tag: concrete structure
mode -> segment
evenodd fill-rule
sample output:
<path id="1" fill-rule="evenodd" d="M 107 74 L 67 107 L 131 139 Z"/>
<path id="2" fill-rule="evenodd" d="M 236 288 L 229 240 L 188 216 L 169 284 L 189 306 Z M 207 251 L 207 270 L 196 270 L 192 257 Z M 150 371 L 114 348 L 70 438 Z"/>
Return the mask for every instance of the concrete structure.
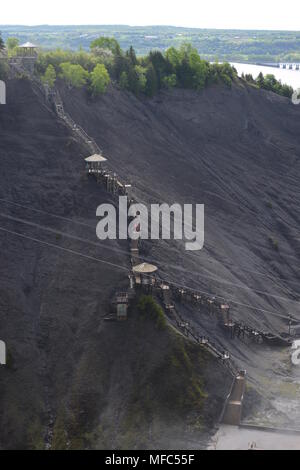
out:
<path id="1" fill-rule="evenodd" d="M 246 371 L 241 371 L 235 378 L 233 382 L 232 388 L 228 396 L 226 401 L 223 415 L 221 420 L 223 424 L 239 426 L 241 422 L 242 412 L 243 399 L 245 390 L 246 380 Z"/>
<path id="2" fill-rule="evenodd" d="M 118 321 L 122 321 L 127 320 L 128 305 L 129 303 L 128 293 L 124 292 L 122 292 L 116 294 L 116 298 L 114 303 L 116 304 L 116 316 Z"/>

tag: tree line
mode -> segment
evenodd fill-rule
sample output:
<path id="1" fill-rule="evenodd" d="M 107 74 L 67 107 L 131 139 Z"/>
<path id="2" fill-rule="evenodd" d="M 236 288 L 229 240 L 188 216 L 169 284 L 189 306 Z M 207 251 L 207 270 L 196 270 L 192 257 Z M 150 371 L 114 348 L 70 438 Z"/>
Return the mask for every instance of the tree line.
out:
<path id="1" fill-rule="evenodd" d="M 147 55 L 138 57 L 132 46 L 124 52 L 115 38 L 105 37 L 100 37 L 91 43 L 89 52 L 82 49 L 75 51 L 58 49 L 51 51 L 39 53 L 36 67 L 36 71 L 42 81 L 52 87 L 58 78 L 63 79 L 69 87 L 78 87 L 87 86 L 90 92 L 94 96 L 104 93 L 111 81 L 122 89 L 132 92 L 137 96 L 143 96 L 153 97 L 160 89 L 170 89 L 176 87 L 193 89 L 199 91 L 208 86 L 214 84 L 222 83 L 230 87 L 232 83 L 237 77 L 237 70 L 228 63 L 211 63 L 201 58 L 197 50 L 190 43 L 183 43 L 179 48 L 171 47 L 164 52 L 157 50 L 150 51 Z M 292 97 L 293 88 L 283 84 L 272 75 L 266 75 L 260 74 L 255 80 L 252 75 L 242 75 L 244 80 L 253 85 L 274 92 L 283 96 Z M 19 43 L 18 39 L 11 37 L 6 40 L 7 56 L 12 57 L 17 54 Z M 0 51 L 5 46 L 0 33 Z"/>
<path id="2" fill-rule="evenodd" d="M 57 77 L 61 77 L 71 86 L 77 87 L 88 84 L 90 91 L 95 95 L 104 92 L 111 80 L 121 88 L 137 95 L 154 96 L 160 89 L 178 87 L 200 90 L 213 83 L 225 83 L 228 87 L 237 76 L 236 70 L 227 63 L 221 64 L 212 64 L 200 58 L 198 51 L 189 44 L 184 44 L 178 49 L 171 47 L 164 53 L 155 50 L 142 57 L 138 58 L 132 45 L 126 52 L 122 50 L 118 42 L 113 38 L 102 37 L 93 41 L 90 46 L 90 53 L 83 50 L 75 52 L 58 49 L 54 51 L 40 53 L 37 62 L 37 70 L 43 81 L 52 86 Z"/>
<path id="3" fill-rule="evenodd" d="M 292 87 L 288 85 L 284 84 L 279 80 L 277 80 L 273 74 L 268 74 L 264 76 L 261 71 L 256 79 L 253 78 L 252 74 L 245 74 L 247 75 L 242 74 L 242 78 L 249 83 L 263 89 L 274 92 L 274 93 L 290 98 L 292 97 L 294 91 Z"/>

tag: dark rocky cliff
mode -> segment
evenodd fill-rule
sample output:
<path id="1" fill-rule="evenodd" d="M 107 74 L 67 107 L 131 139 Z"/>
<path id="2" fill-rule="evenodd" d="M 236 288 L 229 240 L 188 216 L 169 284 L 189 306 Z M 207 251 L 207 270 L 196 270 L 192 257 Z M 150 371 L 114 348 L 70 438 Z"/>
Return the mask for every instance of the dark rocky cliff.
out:
<path id="1" fill-rule="evenodd" d="M 298 305 L 299 263 L 299 203 L 300 109 L 284 98 L 237 84 L 231 90 L 219 87 L 206 90 L 201 94 L 180 90 L 162 93 L 153 99 L 143 101 L 113 88 L 93 103 L 84 90 L 69 90 L 61 86 L 61 94 L 67 110 L 97 141 L 107 157 L 112 169 L 134 184 L 141 201 L 158 202 L 204 203 L 206 210 L 205 248 L 199 253 L 186 253 L 182 244 L 175 242 L 144 243 L 146 256 L 157 263 L 163 276 L 236 302 L 233 312 L 237 317 L 274 331 L 281 331 L 287 327 L 282 319 L 265 311 L 300 314 Z M 141 329 L 131 320 L 125 325 L 105 325 L 102 320 L 114 290 L 127 282 L 124 272 L 102 263 L 0 230 L 0 337 L 8 343 L 9 367 L 0 369 L 0 444 L 3 448 L 43 447 L 50 421 L 54 420 L 55 446 L 110 447 L 159 446 L 159 439 L 165 446 L 194 447 L 195 434 L 184 434 L 187 424 L 178 411 L 172 418 L 173 429 L 166 415 L 159 424 L 157 416 L 163 416 L 163 395 L 155 396 L 156 385 L 151 382 L 163 365 L 166 351 L 147 369 L 144 361 L 159 344 L 151 324 Z M 0 228 L 15 232 L 123 266 L 129 266 L 126 243 L 112 242 L 104 246 L 98 243 L 95 234 L 97 205 L 110 199 L 101 188 L 85 178 L 83 160 L 88 152 L 59 121 L 27 81 L 8 82 L 8 104 L 0 108 L 0 197 L 57 215 L 59 218 L 0 202 Z M 259 354 L 250 347 L 226 344 L 215 324 L 187 309 L 182 312 L 202 331 L 215 335 L 251 373 L 257 366 Z M 198 373 L 208 396 L 202 423 L 209 423 L 210 403 L 219 403 L 226 392 L 228 378 L 216 364 L 212 364 L 213 376 L 204 365 Z M 147 379 L 150 386 L 149 396 L 155 404 L 145 416 L 141 388 L 146 386 Z M 16 217 L 53 229 L 55 233 L 17 222 Z M 168 355 L 176 348 L 177 340 L 160 337 L 169 344 Z M 134 383 L 137 370 L 145 369 L 145 379 Z M 59 235 L 57 231 L 80 237 L 82 241 Z M 142 433 L 133 417 L 142 416 Z M 71 433 L 66 437 L 63 431 L 67 426 Z"/>
<path id="2" fill-rule="evenodd" d="M 97 206 L 103 202 L 110 202 L 110 196 L 92 181 L 88 181 L 85 175 L 83 158 L 89 153 L 57 119 L 55 115 L 27 80 L 9 81 L 7 92 L 7 105 L 0 108 L 0 153 L 1 157 L 0 222 L 1 261 L 0 266 L 0 337 L 6 342 L 8 350 L 8 365 L 0 368 L 0 448 L 43 448 L 49 441 L 55 448 L 110 447 L 172 446 L 175 438 L 179 447 L 194 446 L 196 441 L 195 432 L 184 434 L 188 423 L 180 410 L 164 415 L 164 403 L 168 409 L 164 393 L 157 394 L 154 379 L 162 369 L 167 382 L 168 360 L 183 341 L 166 332 L 157 339 L 157 333 L 151 324 L 136 325 L 132 319 L 124 325 L 105 323 L 102 318 L 107 314 L 113 293 L 127 284 L 127 273 L 121 269 L 130 267 L 127 242 L 112 242 L 99 243 L 95 235 Z M 189 363 L 203 386 L 199 399 L 208 395 L 206 410 L 192 419 L 201 421 L 205 428 L 211 427 L 219 412 L 228 387 L 227 375 L 220 365 L 212 362 L 215 379 L 209 377 L 208 370 L 211 359 L 202 355 L 202 368 L 198 366 L 199 357 L 194 352 Z M 148 394 L 148 413 L 142 408 L 142 400 L 146 403 Z M 215 391 L 214 381 L 223 383 L 220 389 Z M 184 384 L 177 396 L 185 395 Z M 6 203 L 3 199 L 15 202 L 21 206 Z M 119 265 L 119 269 L 101 261 Z"/>

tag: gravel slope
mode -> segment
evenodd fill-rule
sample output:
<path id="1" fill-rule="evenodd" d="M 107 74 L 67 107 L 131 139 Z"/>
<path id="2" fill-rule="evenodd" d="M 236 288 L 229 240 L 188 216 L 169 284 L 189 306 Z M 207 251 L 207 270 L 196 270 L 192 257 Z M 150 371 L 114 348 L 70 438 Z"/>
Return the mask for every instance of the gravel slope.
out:
<path id="1" fill-rule="evenodd" d="M 36 95 L 27 81 L 8 81 L 7 105 L 0 108 L 0 248 L 0 338 L 6 341 L 8 349 L 8 366 L 0 368 L 0 448 L 42 448 L 50 444 L 55 447 L 111 447 L 158 446 L 194 447 L 199 444 L 199 431 L 196 438 L 186 418 L 175 409 L 171 420 L 158 419 L 163 413 L 155 414 L 155 405 L 160 410 L 164 409 L 165 400 L 155 394 L 156 383 L 152 383 L 154 400 L 153 411 L 137 430 L 135 422 L 121 423 L 122 413 L 133 414 L 132 401 L 137 392 L 143 394 L 144 381 L 138 391 L 134 379 L 136 370 L 144 370 L 145 380 L 157 373 L 167 358 L 163 340 L 160 355 L 159 343 L 150 325 L 145 329 L 135 331 L 130 321 L 122 330 L 103 321 L 103 316 L 107 314 L 113 293 L 127 285 L 126 273 L 122 268 L 129 268 L 128 246 L 126 242 L 111 241 L 101 245 L 95 236 L 96 218 L 96 207 L 103 202 L 110 202 L 109 196 L 98 186 L 85 178 L 83 159 L 88 153 L 56 118 L 40 96 Z M 203 391 L 209 395 L 201 420 L 210 428 L 218 415 L 231 380 L 221 366 L 206 360 L 200 371 L 197 361 L 195 367 L 203 382 Z M 148 370 L 145 358 L 150 357 L 154 346 L 158 351 Z M 141 104 L 125 94 L 123 99 L 134 107 Z M 14 201 L 31 209 L 5 203 L 3 199 Z M 174 338 L 169 341 L 169 354 L 178 341 Z M 121 266 L 120 270 L 103 261 Z M 184 395 L 185 387 L 177 392 Z M 118 144 L 122 147 L 122 134 Z"/>

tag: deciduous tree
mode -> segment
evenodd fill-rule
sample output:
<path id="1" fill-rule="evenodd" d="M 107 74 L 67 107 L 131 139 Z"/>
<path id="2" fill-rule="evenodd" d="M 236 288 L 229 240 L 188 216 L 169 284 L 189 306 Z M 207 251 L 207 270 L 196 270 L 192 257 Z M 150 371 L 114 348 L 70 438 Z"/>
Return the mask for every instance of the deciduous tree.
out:
<path id="1" fill-rule="evenodd" d="M 50 88 L 53 88 L 54 85 L 56 80 L 56 73 L 54 68 L 50 63 L 47 68 L 45 73 L 42 77 L 42 79 L 43 83 L 47 84 Z"/>
<path id="2" fill-rule="evenodd" d="M 110 77 L 106 68 L 104 64 L 97 64 L 93 71 L 91 73 L 91 87 L 92 93 L 95 97 L 96 96 L 105 92 L 110 82 Z"/>

